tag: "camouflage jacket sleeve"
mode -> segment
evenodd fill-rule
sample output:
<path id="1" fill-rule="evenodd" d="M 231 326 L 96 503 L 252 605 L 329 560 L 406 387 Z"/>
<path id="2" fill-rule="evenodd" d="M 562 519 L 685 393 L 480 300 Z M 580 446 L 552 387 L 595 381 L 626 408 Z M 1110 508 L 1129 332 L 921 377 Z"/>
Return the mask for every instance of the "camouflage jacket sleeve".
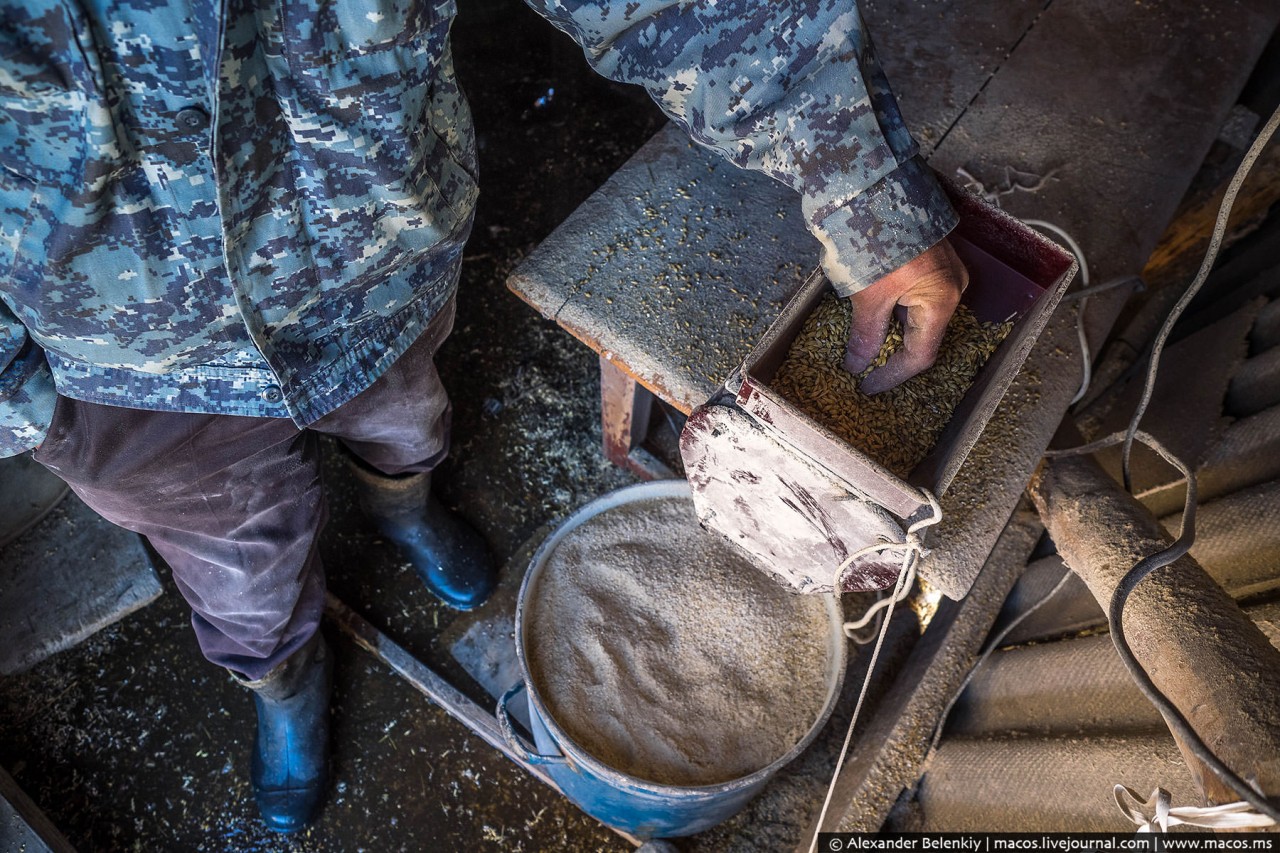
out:
<path id="1" fill-rule="evenodd" d="M 823 246 L 823 268 L 839 293 L 854 293 L 939 242 L 955 225 L 955 215 L 932 173 L 924 166 L 875 57 L 855 0 L 799 0 L 787 3 L 729 0 L 706 4 L 664 0 L 526 0 L 534 8 L 578 41 L 595 69 L 611 79 L 643 85 L 663 110 L 695 139 L 742 167 L 760 170 L 800 192 L 806 222 Z"/>
<path id="2" fill-rule="evenodd" d="M 53 380 L 43 352 L 28 336 L 24 327 L 4 304 L 0 302 L 0 458 L 15 455 L 38 445 L 42 441 L 51 421 L 56 397 Z"/>

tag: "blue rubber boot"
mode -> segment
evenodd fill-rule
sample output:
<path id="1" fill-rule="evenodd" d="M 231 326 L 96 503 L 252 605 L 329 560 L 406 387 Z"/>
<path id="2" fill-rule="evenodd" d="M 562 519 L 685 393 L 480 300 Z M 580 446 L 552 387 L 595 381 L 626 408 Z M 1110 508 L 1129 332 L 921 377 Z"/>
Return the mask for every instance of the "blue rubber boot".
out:
<path id="1" fill-rule="evenodd" d="M 447 508 L 430 494 L 430 473 L 390 476 L 384 475 L 349 457 L 350 467 L 355 473 L 360 505 L 382 534 L 396 545 L 413 566 L 428 590 L 447 605 L 459 610 L 470 610 L 482 604 L 494 590 L 497 578 L 493 559 L 483 537 L 460 516 Z"/>
<path id="2" fill-rule="evenodd" d="M 332 678 L 332 655 L 318 631 L 314 638 L 261 680 L 241 683 L 253 691 L 257 715 L 257 727 L 252 757 L 251 778 L 259 811 L 268 828 L 283 833 L 297 832 L 312 822 L 325 798 L 329 780 L 329 709 Z"/>

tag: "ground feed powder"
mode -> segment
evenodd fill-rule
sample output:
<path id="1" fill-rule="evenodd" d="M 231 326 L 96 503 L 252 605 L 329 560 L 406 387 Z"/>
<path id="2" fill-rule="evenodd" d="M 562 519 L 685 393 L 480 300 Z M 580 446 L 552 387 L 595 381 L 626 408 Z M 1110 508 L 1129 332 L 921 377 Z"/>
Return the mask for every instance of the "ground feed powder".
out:
<path id="1" fill-rule="evenodd" d="M 683 786 L 715 784 L 748 775 L 781 757 L 806 735 L 825 705 L 831 659 L 829 614 L 822 597 L 794 595 L 745 561 L 730 544 L 698 527 L 690 499 L 675 497 L 626 504 L 592 517 L 562 540 L 548 559 L 528 604 L 527 657 L 533 679 L 552 716 L 578 746 L 613 768 L 648 781 Z"/>

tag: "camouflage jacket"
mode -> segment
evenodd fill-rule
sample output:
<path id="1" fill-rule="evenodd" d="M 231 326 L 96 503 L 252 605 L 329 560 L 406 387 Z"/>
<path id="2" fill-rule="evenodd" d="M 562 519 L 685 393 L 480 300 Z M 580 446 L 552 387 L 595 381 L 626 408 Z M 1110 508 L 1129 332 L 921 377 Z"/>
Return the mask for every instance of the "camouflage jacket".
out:
<path id="1" fill-rule="evenodd" d="M 87 401 L 149 409 L 287 417 L 304 426 L 356 395 L 392 363 L 453 293 L 477 195 L 473 130 L 453 72 L 448 36 L 457 0 L 0 0 L 0 457 L 42 442 L 58 393 Z M 641 84 L 692 136 L 742 166 L 763 171 L 799 190 L 806 219 L 825 247 L 824 265 L 839 288 L 849 293 L 942 239 L 955 216 L 920 161 L 870 49 L 854 0 L 674 2 L 670 0 L 530 0 L 531 5 L 582 45 L 592 66 L 613 79 Z"/>

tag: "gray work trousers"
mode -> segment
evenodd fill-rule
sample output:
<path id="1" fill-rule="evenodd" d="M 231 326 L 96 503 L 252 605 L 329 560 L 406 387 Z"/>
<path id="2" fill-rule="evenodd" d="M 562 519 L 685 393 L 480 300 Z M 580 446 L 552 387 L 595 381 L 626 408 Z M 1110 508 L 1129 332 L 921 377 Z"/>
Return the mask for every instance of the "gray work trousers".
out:
<path id="1" fill-rule="evenodd" d="M 175 583 L 193 609 L 193 625 L 204 656 L 250 680 L 259 679 L 299 648 L 317 631 L 325 603 L 324 576 L 316 545 L 327 511 L 320 480 L 318 434 L 332 435 L 366 463 L 388 475 L 426 472 L 442 461 L 448 451 L 450 407 L 433 359 L 454 324 L 455 304 L 452 300 L 390 370 L 355 398 L 303 430 L 287 419 L 147 411 L 59 398 L 49 435 L 33 457 L 67 482 L 84 502 L 115 524 L 144 535 L 171 567 Z"/>

